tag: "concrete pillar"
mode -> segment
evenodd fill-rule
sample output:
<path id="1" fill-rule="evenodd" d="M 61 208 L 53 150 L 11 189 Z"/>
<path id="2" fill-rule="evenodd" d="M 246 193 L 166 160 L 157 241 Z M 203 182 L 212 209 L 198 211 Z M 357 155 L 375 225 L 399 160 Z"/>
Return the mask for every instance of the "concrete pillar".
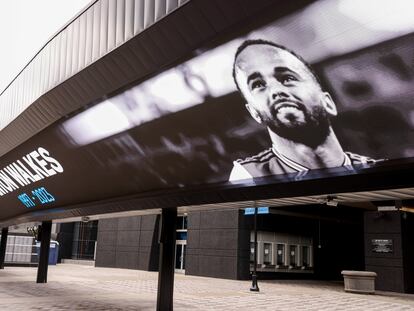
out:
<path id="1" fill-rule="evenodd" d="M 157 310 L 162 311 L 168 311 L 173 310 L 174 275 L 175 269 L 174 265 L 175 257 L 176 233 L 176 228 L 177 208 L 172 208 L 170 209 L 163 209 L 161 216 L 159 241 L 160 245 L 159 270 L 158 284 L 157 303 Z"/>
<path id="2" fill-rule="evenodd" d="M 6 251 L 8 234 L 8 227 L 4 228 L 2 228 L 1 238 L 0 247 L 0 269 L 4 269 L 4 264 Z"/>
<path id="3" fill-rule="evenodd" d="M 43 221 L 41 227 L 41 235 L 40 239 L 41 241 L 39 261 L 38 267 L 37 278 L 37 283 L 47 283 L 47 278 L 48 266 L 49 256 L 50 244 L 51 232 L 52 222 L 50 221 Z"/>

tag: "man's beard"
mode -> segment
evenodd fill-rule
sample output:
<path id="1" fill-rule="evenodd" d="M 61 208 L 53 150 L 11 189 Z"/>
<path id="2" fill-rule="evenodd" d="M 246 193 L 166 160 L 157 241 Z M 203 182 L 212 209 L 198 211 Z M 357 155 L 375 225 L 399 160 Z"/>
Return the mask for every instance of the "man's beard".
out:
<path id="1" fill-rule="evenodd" d="M 286 118 L 291 119 L 287 125 L 286 122 L 282 122 L 278 116 L 277 117 L 278 111 L 273 111 L 273 120 L 265 120 L 266 125 L 276 134 L 286 139 L 304 144 L 310 147 L 315 148 L 325 142 L 329 134 L 331 126 L 327 112 L 323 107 L 317 106 L 310 112 L 304 107 L 299 107 L 299 109 L 304 115 L 304 122 L 298 121 L 296 117 L 292 114 L 292 118 Z"/>

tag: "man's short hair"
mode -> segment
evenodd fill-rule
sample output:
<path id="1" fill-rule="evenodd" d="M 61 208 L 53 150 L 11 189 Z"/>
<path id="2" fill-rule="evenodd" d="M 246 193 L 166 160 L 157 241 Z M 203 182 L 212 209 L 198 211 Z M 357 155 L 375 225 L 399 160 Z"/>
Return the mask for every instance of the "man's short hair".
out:
<path id="1" fill-rule="evenodd" d="M 301 56 L 295 53 L 295 52 L 284 46 L 271 41 L 266 40 L 262 39 L 254 39 L 252 40 L 245 40 L 238 48 L 236 52 L 234 57 L 232 75 L 233 75 L 233 79 L 236 85 L 237 89 L 241 92 L 241 90 L 238 84 L 236 77 L 236 62 L 239 55 L 244 49 L 250 46 L 255 45 L 267 45 L 284 50 L 291 54 L 301 61 L 306 67 L 309 71 L 317 83 L 321 86 L 321 84 L 318 77 L 313 69 L 309 63 L 304 60 Z"/>

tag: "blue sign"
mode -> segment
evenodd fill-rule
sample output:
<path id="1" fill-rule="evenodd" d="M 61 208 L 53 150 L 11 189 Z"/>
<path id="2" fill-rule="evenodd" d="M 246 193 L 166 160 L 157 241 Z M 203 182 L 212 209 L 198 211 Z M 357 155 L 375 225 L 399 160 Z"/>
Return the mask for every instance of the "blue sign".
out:
<path id="1" fill-rule="evenodd" d="M 40 187 L 31 191 L 31 196 L 26 193 L 22 193 L 18 195 L 18 199 L 23 203 L 25 207 L 30 208 L 35 207 L 38 205 L 43 205 L 49 203 L 51 203 L 55 201 L 55 197 L 47 191 L 44 187 Z"/>
<path id="2" fill-rule="evenodd" d="M 257 214 L 269 214 L 269 207 L 257 207 Z M 245 215 L 254 215 L 255 211 L 255 208 L 245 208 L 244 216 Z"/>

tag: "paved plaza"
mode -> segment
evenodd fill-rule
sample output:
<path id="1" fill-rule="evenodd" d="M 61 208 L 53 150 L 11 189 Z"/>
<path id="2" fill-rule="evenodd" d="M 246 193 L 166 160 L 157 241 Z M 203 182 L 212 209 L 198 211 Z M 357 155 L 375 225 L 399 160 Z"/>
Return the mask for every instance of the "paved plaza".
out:
<path id="1" fill-rule="evenodd" d="M 37 269 L 29 267 L 8 267 L 0 271 L 0 310 L 137 310 L 155 310 L 158 273 L 123 269 L 103 268 L 70 264 L 61 264 L 56 266 L 49 266 L 48 284 L 35 284 Z M 365 295 L 345 293 L 341 283 L 309 281 L 290 281 L 284 280 L 259 282 L 260 293 L 249 292 L 250 282 L 198 277 L 175 274 L 174 310 L 317 310 L 414 310 L 414 295 L 401 295 L 379 292 L 375 295 Z"/>

